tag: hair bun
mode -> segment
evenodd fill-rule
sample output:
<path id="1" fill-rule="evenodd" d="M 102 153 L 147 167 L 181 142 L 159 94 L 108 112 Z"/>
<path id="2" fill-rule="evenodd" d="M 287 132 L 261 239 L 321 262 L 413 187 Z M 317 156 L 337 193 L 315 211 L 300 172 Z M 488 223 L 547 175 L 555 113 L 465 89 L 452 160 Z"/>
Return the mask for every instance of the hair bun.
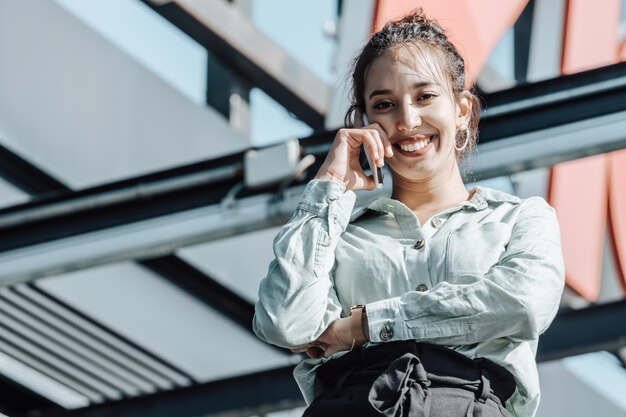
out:
<path id="1" fill-rule="evenodd" d="M 402 18 L 388 22 L 385 26 L 418 26 L 431 29 L 438 33 L 438 34 L 445 35 L 446 31 L 436 20 L 430 19 L 426 16 L 422 7 L 418 7 L 402 17 Z"/>
<path id="2" fill-rule="evenodd" d="M 413 10 L 404 16 L 400 19 L 395 21 L 395 23 L 400 24 L 428 24 L 429 20 L 425 15 L 422 6 Z"/>

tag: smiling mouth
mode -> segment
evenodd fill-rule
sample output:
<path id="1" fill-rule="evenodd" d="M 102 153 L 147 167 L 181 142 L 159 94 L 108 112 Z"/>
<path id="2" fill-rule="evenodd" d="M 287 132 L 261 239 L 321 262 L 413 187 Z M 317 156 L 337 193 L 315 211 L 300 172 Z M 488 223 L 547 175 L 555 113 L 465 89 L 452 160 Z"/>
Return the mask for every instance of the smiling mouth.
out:
<path id="1" fill-rule="evenodd" d="M 431 143 L 436 137 L 436 134 L 427 138 L 414 142 L 410 142 L 396 143 L 394 146 L 395 148 L 400 150 L 404 154 L 419 154 L 422 152 L 417 152 L 423 149 Z"/>

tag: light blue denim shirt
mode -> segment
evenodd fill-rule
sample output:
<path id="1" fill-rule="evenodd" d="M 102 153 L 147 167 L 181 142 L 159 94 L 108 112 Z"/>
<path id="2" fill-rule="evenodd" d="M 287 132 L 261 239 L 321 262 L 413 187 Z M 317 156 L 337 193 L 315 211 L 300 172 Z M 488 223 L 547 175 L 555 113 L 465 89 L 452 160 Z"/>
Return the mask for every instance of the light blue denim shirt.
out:
<path id="1" fill-rule="evenodd" d="M 274 239 L 275 259 L 270 263 L 268 275 L 261 282 L 254 320 L 254 331 L 263 341 L 287 348 L 302 346 L 316 339 L 335 319 L 350 315 L 349 306 L 366 303 L 371 346 L 383 342 L 411 339 L 446 346 L 472 358 L 485 357 L 507 368 L 516 378 L 517 389 L 505 406 L 516 417 L 533 417 L 538 406 L 540 392 L 535 358 L 538 336 L 545 331 L 557 312 L 564 284 L 564 270 L 559 229 L 554 210 L 541 197 L 523 199 L 492 189 L 477 186 L 468 201 L 437 214 L 422 225 L 412 211 L 399 201 L 386 198 L 376 199 L 364 209 L 353 214 L 356 194 L 337 183 L 314 180 L 309 183 L 293 216 Z M 315 373 L 318 365 L 346 353 L 340 352 L 327 359 L 306 359 L 295 368 L 294 375 L 308 404 L 316 395 Z"/>

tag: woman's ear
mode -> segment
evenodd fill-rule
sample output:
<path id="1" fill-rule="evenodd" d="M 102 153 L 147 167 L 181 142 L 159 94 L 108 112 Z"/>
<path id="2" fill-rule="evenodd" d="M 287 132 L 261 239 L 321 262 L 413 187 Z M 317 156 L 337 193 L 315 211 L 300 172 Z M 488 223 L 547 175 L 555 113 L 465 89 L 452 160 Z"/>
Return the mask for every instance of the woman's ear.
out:
<path id="1" fill-rule="evenodd" d="M 468 125 L 472 110 L 473 101 L 470 99 L 471 95 L 466 89 L 460 96 L 456 101 L 456 108 L 457 112 L 456 117 L 456 126 L 458 127 L 462 125 Z"/>

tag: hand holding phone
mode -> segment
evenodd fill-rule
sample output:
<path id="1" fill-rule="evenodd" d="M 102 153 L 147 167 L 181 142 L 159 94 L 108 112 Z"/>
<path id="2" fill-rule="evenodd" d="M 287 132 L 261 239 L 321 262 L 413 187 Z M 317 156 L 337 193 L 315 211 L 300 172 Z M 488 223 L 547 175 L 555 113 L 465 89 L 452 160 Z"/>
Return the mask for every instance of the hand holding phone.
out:
<path id="1" fill-rule="evenodd" d="M 314 178 L 318 180 L 332 181 L 343 185 L 350 190 L 371 190 L 375 188 L 382 188 L 383 180 L 382 170 L 377 166 L 377 162 L 383 165 L 385 157 L 389 158 L 393 157 L 393 151 L 386 133 L 378 123 L 369 124 L 368 120 L 357 110 L 354 114 L 353 124 L 338 130 L 330 150 L 318 172 Z M 364 149 L 359 148 L 365 144 Z"/>

